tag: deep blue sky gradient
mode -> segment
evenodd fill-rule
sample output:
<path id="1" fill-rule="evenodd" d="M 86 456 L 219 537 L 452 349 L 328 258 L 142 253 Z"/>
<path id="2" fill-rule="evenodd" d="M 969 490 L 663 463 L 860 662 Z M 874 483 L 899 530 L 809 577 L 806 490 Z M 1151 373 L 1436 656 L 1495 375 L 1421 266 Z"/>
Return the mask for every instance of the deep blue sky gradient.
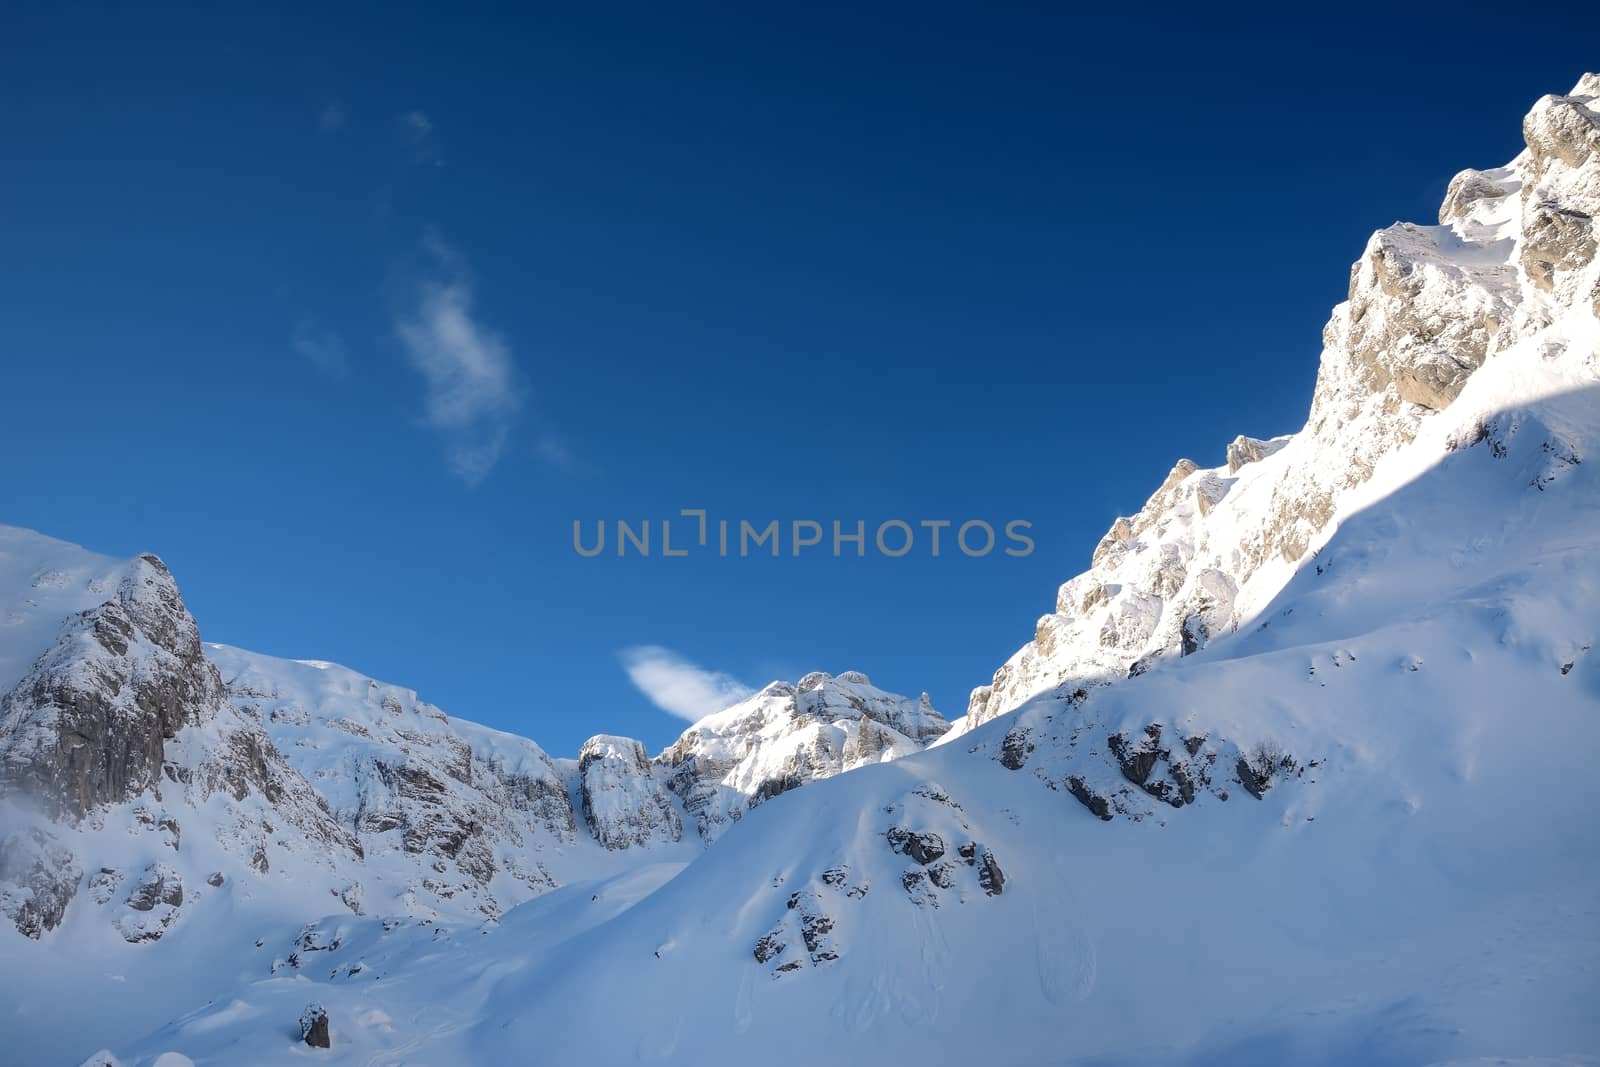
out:
<path id="1" fill-rule="evenodd" d="M 600 730 L 640 736 L 655 750 L 683 728 L 629 685 L 618 650 L 655 643 L 748 682 L 856 667 L 898 691 L 928 691 L 949 716 L 1020 643 L 1117 514 L 1135 510 L 1180 455 L 1211 465 L 1236 433 L 1286 433 L 1304 420 L 1326 317 L 1370 231 L 1400 218 L 1430 223 L 1451 174 L 1513 157 L 1522 114 L 1541 93 L 1565 91 L 1597 57 L 1580 7 L 1517 19 L 1500 7 L 1389 5 L 1313 13 L 903 5 L 748 10 L 661 5 L 449 17 L 410 6 L 335 17 L 175 8 L 9 6 L 0 17 L 0 97 L 8 101 L 0 183 L 0 519 L 117 554 L 156 550 L 172 565 L 207 638 L 286 656 L 332 659 L 416 689 L 451 713 L 531 735 L 559 755 Z M 1030 519 L 1039 550 L 1028 559 L 964 557 L 578 560 L 569 546 L 572 519 L 658 518 L 695 505 L 735 519 Z M 509 346 L 526 398 L 498 465 L 475 487 L 452 474 L 395 328 L 437 263 L 429 236 L 450 246 L 470 278 L 475 320 Z M 320 371 L 292 343 L 308 327 L 343 344 L 347 374 Z"/>

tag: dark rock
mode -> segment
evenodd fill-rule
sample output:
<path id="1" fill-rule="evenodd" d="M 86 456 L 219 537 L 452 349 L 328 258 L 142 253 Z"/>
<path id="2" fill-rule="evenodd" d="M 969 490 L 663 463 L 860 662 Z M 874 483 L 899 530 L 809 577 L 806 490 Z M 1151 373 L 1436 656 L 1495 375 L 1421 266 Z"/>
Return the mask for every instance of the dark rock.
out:
<path id="1" fill-rule="evenodd" d="M 980 887 L 990 896 L 997 896 L 1002 893 L 1005 883 L 1005 877 L 992 852 L 986 848 L 981 848 L 981 861 L 978 866 L 978 878 Z"/>
<path id="2" fill-rule="evenodd" d="M 797 773 L 788 773 L 781 777 L 768 778 L 760 783 L 751 798 L 749 806 L 753 807 L 803 785 L 805 780 Z"/>
<path id="3" fill-rule="evenodd" d="M 139 885 L 131 892 L 127 902 L 129 908 L 138 911 L 150 911 L 158 904 L 166 904 L 175 907 L 181 906 L 183 899 L 182 879 L 176 872 L 163 864 L 154 864 L 147 869 Z"/>
<path id="4" fill-rule="evenodd" d="M 1246 758 L 1240 757 L 1236 764 L 1236 774 L 1239 782 L 1245 790 L 1257 799 L 1261 799 L 1270 785 L 1274 768 L 1269 764 L 1259 770 Z"/>
<path id="5" fill-rule="evenodd" d="M 834 920 L 826 915 L 807 915 L 802 917 L 802 936 L 808 952 L 815 954 L 821 950 L 823 938 L 833 929 Z"/>
<path id="6" fill-rule="evenodd" d="M 1130 742 L 1122 733 L 1113 734 L 1108 737 L 1108 747 L 1118 763 L 1125 778 L 1134 784 L 1144 786 L 1157 760 L 1163 756 L 1159 748 L 1161 728 L 1157 723 L 1146 728 L 1146 738 L 1137 743 Z"/>
<path id="7" fill-rule="evenodd" d="M 305 1044 L 311 1047 L 327 1049 L 331 1047 L 331 1039 L 328 1013 L 320 1004 L 312 1004 L 305 1009 L 300 1018 L 300 1034 Z"/>
<path id="8" fill-rule="evenodd" d="M 214 872 L 207 878 L 207 883 L 213 887 L 220 887 L 224 884 L 225 878 L 221 872 Z"/>
<path id="9" fill-rule="evenodd" d="M 1071 775 L 1066 782 L 1069 792 L 1085 806 L 1092 814 L 1105 821 L 1109 821 L 1113 818 L 1108 799 L 1090 791 L 1083 779 Z"/>
<path id="10" fill-rule="evenodd" d="M 1015 770 L 1021 769 L 1034 749 L 1034 745 L 1029 740 L 1030 733 L 1025 727 L 1016 727 L 1007 733 L 1003 739 L 1001 753 L 999 757 L 1000 764 L 1008 769 Z"/>
<path id="11" fill-rule="evenodd" d="M 907 855 L 919 863 L 926 865 L 934 862 L 944 855 L 945 847 L 942 837 L 935 832 L 913 832 L 900 827 L 893 827 L 886 834 L 892 851 L 898 854 Z"/>
<path id="12" fill-rule="evenodd" d="M 766 963 L 781 954 L 787 947 L 778 931 L 774 931 L 762 937 L 756 944 L 754 950 L 754 956 L 758 963 Z"/>
<path id="13" fill-rule="evenodd" d="M 920 797 L 945 805 L 957 811 L 963 810 L 961 805 L 957 802 L 941 787 L 933 783 L 925 783 L 910 791 L 912 795 Z"/>

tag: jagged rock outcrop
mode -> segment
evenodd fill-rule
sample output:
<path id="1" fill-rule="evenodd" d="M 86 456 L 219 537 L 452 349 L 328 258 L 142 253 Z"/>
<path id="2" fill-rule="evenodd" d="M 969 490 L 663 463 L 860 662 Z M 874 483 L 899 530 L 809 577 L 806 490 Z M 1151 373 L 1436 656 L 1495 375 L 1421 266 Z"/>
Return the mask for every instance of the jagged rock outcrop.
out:
<path id="1" fill-rule="evenodd" d="M 586 741 L 578 755 L 584 817 L 595 838 L 610 851 L 676 841 L 682 837 L 682 822 L 672 799 L 640 741 L 601 734 Z"/>
<path id="2" fill-rule="evenodd" d="M 657 761 L 670 770 L 669 785 L 709 842 L 749 808 L 804 783 L 918 751 L 947 732 L 950 724 L 933 708 L 926 694 L 913 699 L 879 689 L 861 672 L 845 672 L 836 676 L 814 671 L 794 685 L 777 681 L 747 700 L 695 723 Z"/>
<path id="3" fill-rule="evenodd" d="M 327 1010 L 320 1004 L 313 1003 L 304 1009 L 299 1020 L 299 1027 L 302 1040 L 309 1047 L 326 1049 L 331 1047 L 329 1016 Z"/>
<path id="4" fill-rule="evenodd" d="M 991 897 L 1002 895 L 1006 880 L 997 857 L 987 845 L 976 839 L 961 804 L 937 783 L 924 782 L 884 809 L 894 820 L 883 833 L 890 852 L 912 861 L 901 873 L 900 884 L 911 902 L 921 907 L 937 908 L 948 898 L 963 902 L 979 893 Z M 955 843 L 954 855 L 949 855 L 948 843 Z"/>
<path id="5" fill-rule="evenodd" d="M 204 724 L 215 718 L 222 703 L 222 687 L 215 668 L 204 657 L 194 619 L 189 615 L 167 568 L 153 555 L 135 560 L 109 600 L 73 619 L 25 677 L 0 699 L 0 792 L 30 795 L 52 813 L 76 818 L 99 806 L 124 802 L 156 786 L 164 763 L 164 745 L 186 726 Z"/>
<path id="6" fill-rule="evenodd" d="M 1414 440 L 1423 419 L 1450 406 L 1474 372 L 1497 354 L 1548 325 L 1561 307 L 1592 305 L 1600 315 L 1600 279 L 1596 279 L 1596 216 L 1600 214 L 1600 76 L 1586 75 L 1571 94 L 1540 99 L 1523 122 L 1527 150 L 1505 167 L 1464 171 L 1451 181 L 1435 227 L 1400 222 L 1375 234 L 1351 272 L 1348 294 L 1325 327 L 1322 358 L 1307 423 L 1297 434 L 1268 441 L 1240 436 L 1226 447 L 1223 465 L 1205 470 L 1181 460 L 1137 515 L 1117 518 L 1092 554 L 1090 570 L 1061 586 L 1054 612 L 1038 620 L 1033 640 L 1017 651 L 970 699 L 963 729 L 971 729 L 1041 693 L 1064 693 L 1144 673 L 1165 658 L 1193 654 L 1252 616 L 1333 532 L 1342 501 L 1369 480 L 1379 461 Z"/>
<path id="7" fill-rule="evenodd" d="M 125 899 L 125 911 L 116 918 L 115 925 L 124 938 L 133 944 L 158 940 L 177 919 L 184 900 L 183 880 L 179 872 L 167 863 L 148 865 Z"/>
<path id="8" fill-rule="evenodd" d="M 1227 474 L 1234 475 L 1247 464 L 1257 462 L 1279 451 L 1288 441 L 1287 437 L 1263 440 L 1240 435 L 1227 445 L 1226 454 Z"/>
<path id="9" fill-rule="evenodd" d="M 1520 261 L 1528 277 L 1539 289 L 1550 293 L 1575 272 L 1579 272 L 1594 260 L 1597 244 L 1596 216 L 1600 214 L 1600 76 L 1589 74 L 1583 77 L 1570 95 L 1547 96 L 1538 101 L 1523 122 L 1523 134 L 1528 147 L 1522 207 Z"/>
<path id="10" fill-rule="evenodd" d="M 36 940 L 60 924 L 70 903 L 78 889 L 82 873 L 72 852 L 47 830 L 34 826 L 0 839 L 0 914 L 9 919 L 23 936 Z"/>

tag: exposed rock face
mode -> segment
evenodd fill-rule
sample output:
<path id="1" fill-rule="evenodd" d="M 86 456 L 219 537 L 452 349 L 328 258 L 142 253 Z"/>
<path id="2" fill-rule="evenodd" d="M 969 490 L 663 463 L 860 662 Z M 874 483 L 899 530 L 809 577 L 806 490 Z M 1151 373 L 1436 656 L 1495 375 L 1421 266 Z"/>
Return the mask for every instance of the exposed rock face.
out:
<path id="1" fill-rule="evenodd" d="M 1569 96 L 1544 96 L 1524 119 L 1527 177 L 1523 194 L 1520 263 L 1537 288 L 1552 293 L 1565 276 L 1581 270 L 1594 260 L 1596 249 L 1596 216 L 1600 214 L 1600 76 L 1586 74 Z"/>
<path id="2" fill-rule="evenodd" d="M 886 836 L 892 851 L 908 856 L 917 862 L 926 866 L 934 862 L 945 854 L 945 843 L 938 833 L 930 832 L 917 832 L 897 826 L 887 831 Z"/>
<path id="3" fill-rule="evenodd" d="M 1476 201 L 1487 199 L 1496 199 L 1515 193 L 1518 186 L 1501 175 L 1468 168 L 1458 173 L 1450 182 L 1438 214 L 1438 222 L 1443 226 L 1459 219 L 1468 218 Z"/>
<path id="4" fill-rule="evenodd" d="M 791 893 L 787 898 L 784 915 L 773 929 L 757 941 L 754 954 L 758 963 L 764 964 L 777 961 L 772 970 L 774 978 L 791 973 L 807 965 L 818 966 L 834 962 L 840 955 L 833 937 L 836 919 L 828 910 L 837 891 L 837 886 L 833 894 L 818 888 L 809 888 Z M 791 944 L 804 952 L 789 952 Z"/>
<path id="5" fill-rule="evenodd" d="M 1135 729 L 1108 729 L 1097 717 L 1094 705 L 1065 722 L 1057 715 L 1063 704 L 1048 699 L 1034 702 L 1019 711 L 1012 733 L 1023 731 L 1040 740 L 1016 769 L 1028 770 L 1052 790 L 1065 791 L 1096 818 L 1108 822 L 1120 817 L 1140 822 L 1208 799 L 1225 803 L 1236 788 L 1259 800 L 1280 781 L 1290 779 L 1310 785 L 1316 778 L 1305 775 L 1322 764 L 1319 758 L 1302 763 L 1272 740 L 1259 740 L 1246 747 L 1224 738 L 1202 734 L 1183 734 L 1157 721 Z M 1011 768 L 1005 741 L 986 741 L 991 758 Z M 980 857 L 959 853 L 969 863 Z M 1003 873 L 994 883 L 1003 889 Z"/>
<path id="6" fill-rule="evenodd" d="M 1041 694 L 1066 692 L 1142 674 L 1163 660 L 1201 651 L 1269 601 L 1313 548 L 1332 535 L 1342 501 L 1370 478 L 1379 461 L 1414 439 L 1422 420 L 1452 404 L 1471 375 L 1488 360 L 1551 322 L 1554 308 L 1592 304 L 1600 312 L 1600 283 L 1594 267 L 1600 210 L 1600 76 L 1586 75 L 1570 95 L 1542 98 L 1523 122 L 1527 150 L 1505 167 L 1464 171 L 1451 181 L 1435 227 L 1398 223 L 1375 234 L 1352 269 L 1348 293 L 1327 324 L 1316 387 L 1305 427 L 1293 435 L 1268 441 L 1239 436 L 1227 447 L 1223 466 L 1204 470 L 1181 460 L 1137 515 L 1118 518 L 1094 550 L 1090 570 L 1060 587 L 1054 612 L 1036 623 L 1034 637 L 972 693 L 963 727 L 969 730 Z"/>
<path id="7" fill-rule="evenodd" d="M 98 806 L 123 802 L 156 786 L 164 763 L 164 744 L 186 726 L 206 723 L 218 715 L 223 691 L 215 668 L 204 658 L 197 628 L 164 564 L 149 554 L 136 559 L 110 599 L 73 620 L 23 680 L 0 700 L 0 791 L 33 795 L 51 812 L 77 818 Z"/>
<path id="8" fill-rule="evenodd" d="M 657 761 L 671 770 L 669 785 L 709 842 L 752 806 L 802 784 L 871 763 L 894 759 L 918 750 L 947 732 L 950 724 L 931 706 L 926 693 L 916 700 L 875 688 L 865 674 L 849 671 L 836 676 L 816 671 L 793 685 L 777 681 L 749 699 L 692 725 Z"/>
<path id="9" fill-rule="evenodd" d="M 230 701 L 243 714 L 262 722 L 299 772 L 320 785 L 335 820 L 352 834 L 363 854 L 389 868 L 397 859 L 415 872 L 402 883 L 384 888 L 381 907 L 429 915 L 440 911 L 492 915 L 556 884 L 553 853 L 577 841 L 577 825 L 563 772 L 535 743 L 471 724 L 454 722 L 411 690 L 385 685 L 332 664 L 282 661 L 218 645 L 207 650 L 223 672 Z M 364 907 L 366 887 L 359 879 L 335 889 L 351 911 Z"/>
<path id="10" fill-rule="evenodd" d="M 975 838 L 962 806 L 939 785 L 926 781 L 885 810 L 895 820 L 883 834 L 891 852 L 905 857 L 915 865 L 902 870 L 900 884 L 910 901 L 920 907 L 937 908 L 950 899 L 960 902 L 975 898 L 976 891 L 990 897 L 1002 894 L 1006 878 L 990 847 Z M 957 841 L 954 857 L 947 854 L 948 841 Z"/>
<path id="11" fill-rule="evenodd" d="M 1247 464 L 1256 462 L 1280 450 L 1289 441 L 1287 437 L 1263 440 L 1240 435 L 1226 447 L 1226 463 L 1229 475 L 1237 474 Z"/>
<path id="12" fill-rule="evenodd" d="M 0 912 L 13 922 L 17 930 L 25 936 L 36 940 L 60 924 L 70 902 L 77 891 L 82 873 L 72 852 L 44 829 L 31 827 L 0 841 Z"/>
<path id="13" fill-rule="evenodd" d="M 149 912 L 160 903 L 176 908 L 183 904 L 183 891 L 181 877 L 170 867 L 163 865 L 153 865 L 146 871 L 142 880 L 128 896 L 127 905 L 131 910 Z"/>
<path id="14" fill-rule="evenodd" d="M 583 814 L 594 837 L 610 851 L 662 842 L 676 842 L 682 837 L 682 824 L 675 805 L 640 741 L 601 734 L 587 741 L 581 749 L 579 759 Z"/>
<path id="15" fill-rule="evenodd" d="M 144 872 L 129 894 L 125 902 L 126 912 L 116 919 L 117 928 L 128 942 L 137 943 L 159 940 L 177 918 L 184 901 L 182 877 L 172 866 L 164 864 L 151 864 Z"/>

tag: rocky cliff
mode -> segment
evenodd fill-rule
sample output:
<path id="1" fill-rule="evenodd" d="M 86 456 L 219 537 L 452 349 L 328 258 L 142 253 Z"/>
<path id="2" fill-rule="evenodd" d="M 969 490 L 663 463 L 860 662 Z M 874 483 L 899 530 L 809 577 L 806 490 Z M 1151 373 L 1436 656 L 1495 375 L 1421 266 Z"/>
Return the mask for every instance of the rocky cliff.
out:
<path id="1" fill-rule="evenodd" d="M 1435 226 L 1398 223 L 1373 235 L 1351 273 L 1348 294 L 1324 327 L 1321 361 L 1306 426 L 1292 435 L 1265 441 L 1241 437 L 1226 447 L 1225 463 L 1209 468 L 1183 458 L 1136 515 L 1117 518 L 1092 555 L 1090 569 L 1060 586 L 1053 611 L 1037 620 L 1034 636 L 971 695 L 964 727 L 969 730 L 1045 692 L 1069 695 L 1145 671 L 1162 658 L 1188 656 L 1255 615 L 1334 532 L 1336 513 L 1371 478 L 1379 463 L 1414 440 L 1424 422 L 1451 405 L 1483 364 L 1541 334 L 1552 359 L 1575 340 L 1549 328 L 1569 309 L 1597 310 L 1596 216 L 1600 211 L 1600 76 L 1586 75 L 1570 94 L 1540 99 L 1523 122 L 1526 150 L 1504 167 L 1462 171 L 1450 183 Z"/>

